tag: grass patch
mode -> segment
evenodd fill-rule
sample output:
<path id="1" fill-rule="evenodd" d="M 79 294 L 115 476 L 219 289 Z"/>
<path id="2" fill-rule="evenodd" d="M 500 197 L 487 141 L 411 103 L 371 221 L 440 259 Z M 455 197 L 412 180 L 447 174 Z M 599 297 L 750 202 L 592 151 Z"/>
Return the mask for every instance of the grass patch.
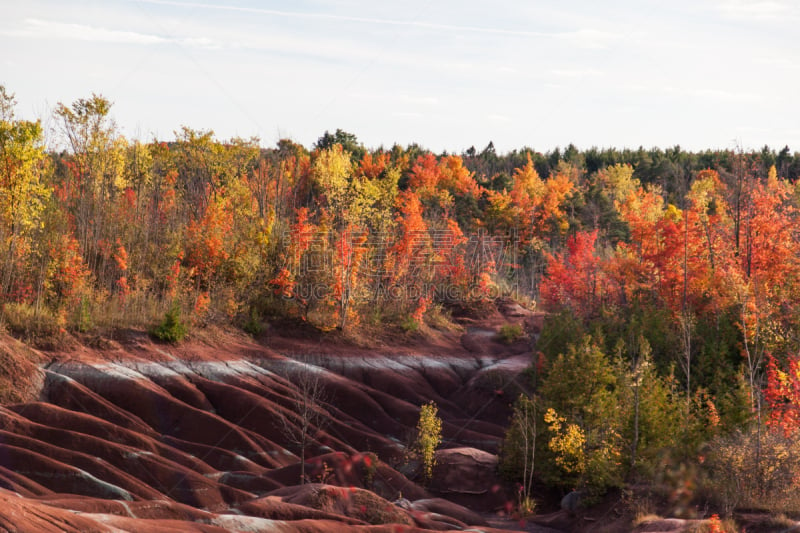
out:
<path id="1" fill-rule="evenodd" d="M 497 339 L 504 344 L 511 344 L 523 338 L 524 332 L 522 324 L 504 324 L 500 329 L 497 335 Z"/>
<path id="2" fill-rule="evenodd" d="M 36 307 L 28 304 L 11 302 L 3 305 L 0 314 L 0 320 L 9 333 L 35 348 L 52 351 L 65 348 L 70 345 L 71 340 L 66 330 L 66 318 L 64 314 L 56 314 L 44 307 Z"/>
<path id="3" fill-rule="evenodd" d="M 441 304 L 437 303 L 430 306 L 425 315 L 425 321 L 431 328 L 443 331 L 460 331 L 464 329 L 453 321 L 452 314 L 450 310 L 446 308 Z"/>
<path id="4" fill-rule="evenodd" d="M 64 324 L 64 320 L 45 308 L 37 308 L 31 305 L 22 303 L 6 303 L 2 308 L 2 321 L 11 333 L 17 336 L 29 338 L 36 337 L 54 336 L 59 334 L 63 328 Z"/>

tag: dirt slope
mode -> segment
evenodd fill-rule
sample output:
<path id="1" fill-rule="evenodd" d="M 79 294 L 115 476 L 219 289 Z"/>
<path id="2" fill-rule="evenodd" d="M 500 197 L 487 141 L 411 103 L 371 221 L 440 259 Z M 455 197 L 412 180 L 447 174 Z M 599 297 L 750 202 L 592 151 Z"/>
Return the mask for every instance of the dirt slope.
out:
<path id="1" fill-rule="evenodd" d="M 13 359 L 27 361 L 21 387 L 0 410 L 0 530 L 75 531 L 377 531 L 457 530 L 473 525 L 483 531 L 491 531 L 479 514 L 505 509 L 511 497 L 495 473 L 496 455 L 522 372 L 531 360 L 527 343 L 508 346 L 495 341 L 486 325 L 462 335 L 440 336 L 433 343 L 366 349 L 340 342 L 320 343 L 274 332 L 260 343 L 234 334 L 218 334 L 214 342 L 190 341 L 178 347 L 154 343 L 141 333 L 129 332 L 102 350 L 81 345 L 64 353 L 37 353 L 4 336 L 0 348 Z M 419 466 L 404 453 L 413 433 L 421 403 L 436 401 L 444 422 L 444 443 L 438 455 L 440 464 L 427 490 L 414 482 Z M 304 422 L 299 400 L 310 375 L 322 385 L 305 454 L 306 485 L 300 485 L 300 450 L 295 438 Z"/>

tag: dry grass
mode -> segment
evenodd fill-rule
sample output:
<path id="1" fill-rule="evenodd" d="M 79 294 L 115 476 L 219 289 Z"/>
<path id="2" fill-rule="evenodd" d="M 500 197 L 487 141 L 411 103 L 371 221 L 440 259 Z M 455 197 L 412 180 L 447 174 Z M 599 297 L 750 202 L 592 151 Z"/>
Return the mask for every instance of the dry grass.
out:
<path id="1" fill-rule="evenodd" d="M 456 332 L 463 331 L 463 327 L 453 321 L 452 314 L 450 311 L 440 304 L 432 304 L 425 314 L 425 321 L 431 328 L 443 331 Z"/>
<path id="2" fill-rule="evenodd" d="M 737 509 L 758 509 L 771 514 L 795 514 L 800 512 L 800 484 L 796 475 L 800 468 L 800 440 L 785 437 L 781 433 L 764 429 L 759 436 L 755 430 L 737 432 L 729 436 L 717 438 L 711 443 L 706 466 L 707 475 L 702 484 L 701 494 L 727 517 Z M 760 441 L 760 454 L 755 453 Z"/>
<path id="3" fill-rule="evenodd" d="M 800 530 L 800 524 L 798 521 L 794 520 L 783 513 L 779 513 L 775 515 L 771 515 L 765 522 L 765 526 L 785 531 L 795 531 Z"/>
<path id="4" fill-rule="evenodd" d="M 686 533 L 740 533 L 741 530 L 733 519 L 722 519 L 712 518 L 710 519 L 704 520 L 691 525 L 686 531 Z"/>
<path id="5" fill-rule="evenodd" d="M 32 347 L 45 350 L 57 350 L 67 348 L 72 344 L 71 339 L 66 330 L 67 321 L 65 313 L 55 314 L 43 306 L 38 308 L 32 305 L 21 303 L 5 303 L 0 312 L 0 324 L 10 333 Z"/>
<path id="6" fill-rule="evenodd" d="M 636 528 L 645 524 L 664 519 L 660 515 L 649 513 L 645 514 L 636 514 L 632 522 L 632 526 Z"/>
<path id="7" fill-rule="evenodd" d="M 146 329 L 162 319 L 172 306 L 172 301 L 147 293 L 134 293 L 124 301 L 114 297 L 106 302 L 99 302 L 92 310 L 92 317 L 98 327 L 114 329 L 125 327 L 139 329 Z M 178 301 L 180 307 L 185 311 L 192 308 L 184 302 Z"/>
<path id="8" fill-rule="evenodd" d="M 633 516 L 632 525 L 636 527 L 648 522 L 663 519 L 659 512 L 659 508 L 649 488 L 646 489 L 641 486 L 637 488 L 629 488 L 622 491 L 622 501 L 629 514 Z"/>

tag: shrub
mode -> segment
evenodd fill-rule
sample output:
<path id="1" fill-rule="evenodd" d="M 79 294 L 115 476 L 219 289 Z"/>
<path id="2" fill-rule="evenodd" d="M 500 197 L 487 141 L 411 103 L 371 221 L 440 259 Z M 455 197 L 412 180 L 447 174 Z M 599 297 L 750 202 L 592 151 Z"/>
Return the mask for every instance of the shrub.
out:
<path id="1" fill-rule="evenodd" d="M 77 310 L 76 323 L 76 329 L 83 334 L 89 331 L 93 328 L 93 322 L 91 314 L 89 299 L 85 296 L 80 299 L 80 304 Z"/>
<path id="2" fill-rule="evenodd" d="M 517 509 L 519 514 L 521 518 L 524 518 L 532 516 L 536 514 L 536 501 L 529 496 L 523 496 L 521 491 L 518 500 L 518 504 Z"/>
<path id="3" fill-rule="evenodd" d="M 400 323 L 401 328 L 407 333 L 416 333 L 419 329 L 420 325 L 418 321 L 414 319 L 411 315 L 407 315 Z"/>
<path id="4" fill-rule="evenodd" d="M 535 502 L 531 496 L 535 468 L 537 437 L 537 408 L 536 399 L 521 393 L 514 405 L 511 423 L 506 432 L 500 457 L 500 470 L 503 475 L 518 482 L 518 511 L 524 515 L 532 515 L 535 508 Z"/>
<path id="5" fill-rule="evenodd" d="M 796 512 L 800 506 L 800 479 L 796 476 L 800 469 L 800 442 L 795 438 L 785 436 L 779 432 L 761 429 L 760 437 L 756 427 L 746 431 L 736 431 L 730 435 L 718 437 L 711 442 L 705 463 L 707 476 L 704 480 L 704 490 L 709 500 L 729 514 L 738 507 L 759 508 L 774 512 Z"/>
<path id="6" fill-rule="evenodd" d="M 504 324 L 500 329 L 498 335 L 498 339 L 502 342 L 506 344 L 511 344 L 519 340 L 523 337 L 523 327 L 519 324 Z"/>
<path id="7" fill-rule="evenodd" d="M 254 337 L 257 337 L 263 333 L 265 328 L 258 310 L 253 306 L 246 321 L 242 325 L 242 329 L 247 333 Z"/>
<path id="8" fill-rule="evenodd" d="M 374 480 L 378 467 L 378 458 L 376 454 L 372 452 L 362 455 L 362 462 L 364 473 L 364 482 L 366 487 L 370 488 L 373 486 Z"/>
<path id="9" fill-rule="evenodd" d="M 180 342 L 186 336 L 188 329 L 182 319 L 180 306 L 176 301 L 166 313 L 162 322 L 157 326 L 151 330 L 151 334 L 156 338 L 162 341 L 174 343 Z"/>
<path id="10" fill-rule="evenodd" d="M 441 435 L 442 424 L 441 420 L 438 416 L 438 410 L 434 402 L 430 402 L 421 407 L 417 428 L 416 450 L 420 455 L 422 460 L 425 478 L 427 480 L 431 480 L 433 469 L 435 465 L 435 452 L 442 440 Z"/>

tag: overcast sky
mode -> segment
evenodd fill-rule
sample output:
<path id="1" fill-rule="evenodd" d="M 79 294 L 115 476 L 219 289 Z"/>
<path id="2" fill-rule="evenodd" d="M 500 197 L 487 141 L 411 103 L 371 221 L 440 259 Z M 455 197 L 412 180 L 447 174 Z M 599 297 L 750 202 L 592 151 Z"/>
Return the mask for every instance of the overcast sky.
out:
<path id="1" fill-rule="evenodd" d="M 0 83 L 18 96 L 18 116 L 43 119 L 56 104 L 99 93 L 113 101 L 112 113 L 125 136 L 169 141 L 180 126 L 214 130 L 218 138 L 259 136 L 265 147 L 286 136 L 309 147 L 326 130 L 341 128 L 356 135 L 368 148 L 415 142 L 435 151 L 461 152 L 473 145 L 480 150 L 491 140 L 500 152 L 527 146 L 543 151 L 573 143 L 580 147 L 681 147 L 692 149 L 772 146 L 800 151 L 800 0 L 482 0 L 410 0 L 386 2 L 358 0 L 233 1 L 141 0 L 0 0 Z"/>

